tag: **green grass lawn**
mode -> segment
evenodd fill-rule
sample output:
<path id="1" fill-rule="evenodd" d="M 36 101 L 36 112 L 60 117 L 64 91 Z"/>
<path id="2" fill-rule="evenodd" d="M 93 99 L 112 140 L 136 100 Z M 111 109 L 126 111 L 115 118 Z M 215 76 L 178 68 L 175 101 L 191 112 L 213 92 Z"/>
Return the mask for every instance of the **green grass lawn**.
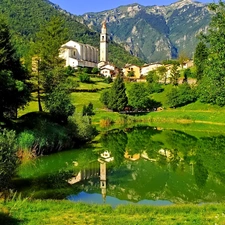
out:
<path id="1" fill-rule="evenodd" d="M 139 122 L 166 123 L 201 123 L 206 124 L 225 125 L 225 107 L 214 106 L 212 105 L 200 103 L 199 101 L 186 105 L 186 106 L 174 109 L 167 108 L 166 101 L 166 94 L 171 90 L 172 86 L 170 85 L 164 85 L 164 91 L 160 93 L 155 93 L 151 95 L 153 99 L 157 101 L 162 103 L 164 110 L 159 112 L 150 112 L 145 115 L 127 116 L 130 122 L 135 121 Z M 84 105 L 87 105 L 91 102 L 93 105 L 95 114 L 92 118 L 92 120 L 95 124 L 100 122 L 103 119 L 109 118 L 111 120 L 115 123 L 123 123 L 124 119 L 120 119 L 123 117 L 118 113 L 114 113 L 106 109 L 99 99 L 100 99 L 101 89 L 107 88 L 112 85 L 104 83 L 102 78 L 93 77 L 94 84 L 89 84 L 81 83 L 80 89 L 86 90 L 82 92 L 80 91 L 71 93 L 72 103 L 76 106 L 76 110 L 75 115 L 81 113 Z M 38 111 L 38 105 L 35 93 L 33 95 L 33 100 L 23 110 L 19 110 L 18 116 L 21 116 L 29 112 Z M 94 87 L 100 91 L 92 92 L 88 92 Z M 129 88 L 130 83 L 126 83 L 126 86 Z"/>
<path id="2" fill-rule="evenodd" d="M 205 205 L 200 206 L 194 205 L 185 205 L 163 206 L 142 206 L 132 205 L 120 206 L 113 208 L 108 205 L 92 205 L 80 203 L 74 203 L 64 200 L 59 201 L 49 200 L 37 200 L 33 201 L 25 200 L 18 200 L 16 201 L 10 201 L 5 204 L 0 201 L 0 224 L 12 224 L 35 225 L 39 224 L 44 225 L 46 224 L 51 225 L 92 224 L 104 225 L 106 224 L 113 225 L 124 224 L 122 225 L 131 224 L 148 225 L 155 224 L 153 225 L 184 224 L 200 224 L 204 225 L 213 224 L 225 224 L 225 208 L 223 204 Z"/>

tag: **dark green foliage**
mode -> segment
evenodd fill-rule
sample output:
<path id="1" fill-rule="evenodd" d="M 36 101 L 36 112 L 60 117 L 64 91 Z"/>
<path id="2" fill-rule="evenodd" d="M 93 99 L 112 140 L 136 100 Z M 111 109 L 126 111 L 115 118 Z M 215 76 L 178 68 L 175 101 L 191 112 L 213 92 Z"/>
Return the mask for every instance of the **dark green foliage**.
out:
<path id="1" fill-rule="evenodd" d="M 151 71 L 149 71 L 147 77 L 146 75 L 147 86 L 147 90 L 149 94 L 155 93 L 159 93 L 163 91 L 162 83 L 161 85 L 159 82 L 159 76 L 157 75 L 157 71 L 155 70 Z"/>
<path id="2" fill-rule="evenodd" d="M 143 109 L 151 108 L 150 101 L 146 87 L 146 85 L 142 83 L 133 83 L 130 88 L 127 92 L 128 92 L 128 104 L 134 108 L 135 109 Z"/>
<path id="3" fill-rule="evenodd" d="M 80 72 L 81 71 L 84 73 L 91 74 L 92 70 L 92 68 L 86 67 L 82 68 L 80 68 Z"/>
<path id="4" fill-rule="evenodd" d="M 112 132 L 111 131 L 109 136 L 106 132 L 106 134 L 102 135 L 100 140 L 102 145 L 104 149 L 109 151 L 110 152 L 112 157 L 114 157 L 114 159 L 113 164 L 114 162 L 116 166 L 120 166 L 121 164 L 124 160 L 125 149 L 127 144 L 127 136 L 125 132 L 116 130 Z"/>
<path id="5" fill-rule="evenodd" d="M 225 49 L 225 39 L 224 35 L 225 31 L 225 3 L 221 1 L 217 4 L 210 4 L 210 10 L 215 13 L 210 24 L 208 33 L 204 36 L 204 40 L 208 46 L 208 57 L 205 63 L 204 71 L 204 75 L 199 86 L 199 97 L 202 102 L 216 104 L 220 106 L 225 106 L 225 53 L 224 55 Z"/>
<path id="6" fill-rule="evenodd" d="M 100 97 L 100 101 L 106 106 L 108 106 L 110 99 L 110 89 L 106 89 L 102 91 Z"/>
<path id="7" fill-rule="evenodd" d="M 104 79 L 105 83 L 109 84 L 113 82 L 113 79 L 111 77 L 107 77 Z"/>
<path id="8" fill-rule="evenodd" d="M 18 164 L 18 159 L 16 154 L 17 148 L 16 140 L 16 136 L 14 131 L 9 131 L 5 129 L 4 130 L 0 130 L 0 192 L 8 190 L 10 188 L 11 182 L 12 179 L 15 174 L 16 169 Z"/>
<path id="9" fill-rule="evenodd" d="M 176 86 L 178 85 L 178 80 L 180 76 L 180 72 L 178 70 L 178 66 L 175 64 L 174 64 L 171 70 L 170 76 L 171 74 L 170 81 L 171 83 Z"/>
<path id="10" fill-rule="evenodd" d="M 79 74 L 79 78 L 80 82 L 85 83 L 90 83 L 91 82 L 90 75 L 84 72 L 83 72 Z"/>
<path id="11" fill-rule="evenodd" d="M 92 74 L 98 74 L 99 73 L 99 69 L 96 67 L 94 67 L 91 71 Z"/>
<path id="12" fill-rule="evenodd" d="M 50 70 L 57 66 L 64 66 L 64 60 L 59 57 L 59 50 L 61 46 L 67 39 L 68 30 L 66 29 L 65 25 L 65 21 L 64 21 L 59 17 L 52 17 L 48 23 L 41 26 L 40 30 L 36 35 L 36 40 L 34 44 L 34 52 L 40 57 L 41 61 L 40 60 L 41 66 L 40 64 L 41 70 L 47 71 L 45 70 Z"/>
<path id="13" fill-rule="evenodd" d="M 126 107 L 128 103 L 128 99 L 126 93 L 126 88 L 122 77 L 120 76 L 118 76 L 114 81 L 114 82 L 110 90 L 110 96 L 108 106 L 108 108 L 113 110 L 116 111 L 121 111 Z"/>
<path id="14" fill-rule="evenodd" d="M 171 92 L 168 93 L 167 98 L 167 104 L 171 107 L 178 107 L 183 106 L 190 103 L 195 101 L 196 99 L 195 93 L 194 89 L 193 89 L 186 83 L 185 83 L 173 88 L 172 88 Z"/>
<path id="15" fill-rule="evenodd" d="M 195 78 L 196 76 L 195 71 L 191 71 L 191 70 L 192 69 L 188 68 L 184 70 L 184 77 L 183 82 L 187 82 L 188 80 L 188 78 Z"/>
<path id="16" fill-rule="evenodd" d="M 65 69 L 65 75 L 70 76 L 74 76 L 75 70 L 75 69 L 70 66 L 67 66 Z"/>
<path id="17" fill-rule="evenodd" d="M 157 75 L 157 71 L 155 70 L 151 71 L 149 71 L 147 76 L 146 77 L 146 81 L 149 83 L 157 83 L 159 80 L 159 76 Z"/>
<path id="18" fill-rule="evenodd" d="M 68 90 L 66 86 L 62 84 L 60 84 L 55 87 L 54 87 L 52 91 L 46 94 L 45 103 L 46 107 L 50 112 L 54 119 L 59 123 L 66 123 L 69 116 L 73 115 L 74 111 L 75 111 L 75 107 L 71 102 Z"/>
<path id="19" fill-rule="evenodd" d="M 17 109 L 24 106 L 28 101 L 30 96 L 30 92 L 29 87 L 27 83 L 27 79 L 29 78 L 27 71 L 23 67 L 20 62 L 12 45 L 11 40 L 10 32 L 7 24 L 2 16 L 0 16 L 0 97 L 0 120 L 3 116 L 12 117 L 17 116 Z"/>
<path id="20" fill-rule="evenodd" d="M 205 43 L 201 41 L 200 41 L 197 46 L 194 54 L 194 63 L 196 67 L 196 76 L 198 81 L 202 79 L 205 66 L 206 66 L 206 62 L 208 55 L 208 50 Z"/>
<path id="21" fill-rule="evenodd" d="M 225 77 L 216 77 L 215 74 L 211 74 L 210 72 L 208 72 L 212 75 L 208 77 L 208 76 L 203 77 L 198 86 L 198 96 L 201 102 L 206 103 L 217 104 L 215 105 L 224 106 L 225 104 Z"/>
<path id="22" fill-rule="evenodd" d="M 93 104 L 90 102 L 87 106 L 85 105 L 83 106 L 82 115 L 85 116 L 86 115 L 87 116 L 91 116 L 95 114 L 93 110 Z"/>
<path id="23" fill-rule="evenodd" d="M 20 126 L 24 130 L 19 131 L 18 138 L 19 147 L 23 150 L 27 150 L 31 151 L 35 155 L 47 154 L 67 149 L 71 149 L 78 146 L 80 144 L 90 140 L 96 135 L 96 130 L 91 124 L 91 120 L 87 117 L 76 117 L 78 118 L 69 117 L 67 124 L 60 124 L 56 121 L 47 113 L 43 113 L 36 112 L 27 114 L 20 118 L 22 122 L 21 122 Z"/>
<path id="24" fill-rule="evenodd" d="M 158 93 L 162 92 L 164 89 L 162 85 L 163 84 L 157 83 L 150 83 L 152 84 L 148 83 L 147 86 L 147 90 L 149 94 Z"/>
<path id="25" fill-rule="evenodd" d="M 198 160 L 195 165 L 194 170 L 194 172 L 196 183 L 199 188 L 203 188 L 205 186 L 208 176 L 208 172 L 206 168 L 204 167 L 203 163 L 199 160 Z"/>
<path id="26" fill-rule="evenodd" d="M 72 131 L 74 130 L 76 139 L 78 139 L 80 143 L 81 142 L 86 142 L 91 140 L 97 133 L 96 128 L 92 126 L 90 117 L 88 116 L 79 116 L 75 119 L 71 118 L 69 121 L 69 125 L 74 126 L 73 124 L 75 124 L 76 127 L 75 128 L 77 129 L 72 129 Z"/>
<path id="27" fill-rule="evenodd" d="M 127 75 L 129 77 L 134 77 L 135 76 L 135 72 L 133 71 L 129 71 Z"/>
<path id="28" fill-rule="evenodd" d="M 34 51 L 40 58 L 40 64 L 39 73 L 42 77 L 42 85 L 44 90 L 45 96 L 45 105 L 57 122 L 62 123 L 66 123 L 68 116 L 71 116 L 74 112 L 75 108 L 72 104 L 69 97 L 71 87 L 69 83 L 68 74 L 69 69 L 71 74 L 72 67 L 65 70 L 64 65 L 64 61 L 59 56 L 59 49 L 66 39 L 68 30 L 65 27 L 65 22 L 61 18 L 57 17 L 52 17 L 50 21 L 44 26 L 42 26 L 40 30 L 37 34 L 37 40 L 35 44 Z"/>
<path id="29" fill-rule="evenodd" d="M 105 90 L 101 93 L 100 100 L 106 107 L 115 111 L 121 111 L 126 107 L 128 103 L 128 99 L 126 93 L 126 88 L 122 77 L 120 76 L 118 76 L 115 80 L 111 88 L 106 90 Z"/>

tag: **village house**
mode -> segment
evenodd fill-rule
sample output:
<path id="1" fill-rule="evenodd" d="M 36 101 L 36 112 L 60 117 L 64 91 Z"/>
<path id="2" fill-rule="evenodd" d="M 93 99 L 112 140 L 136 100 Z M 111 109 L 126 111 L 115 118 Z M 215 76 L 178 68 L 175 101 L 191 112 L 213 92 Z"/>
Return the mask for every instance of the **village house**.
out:
<path id="1" fill-rule="evenodd" d="M 193 60 L 189 60 L 183 63 L 183 68 L 186 69 L 190 68 L 194 66 L 194 64 Z"/>
<path id="2" fill-rule="evenodd" d="M 157 69 L 159 67 L 163 65 L 159 63 L 153 63 L 151 64 L 146 64 L 141 67 L 141 75 L 143 76 L 147 76 L 149 72 L 149 71 L 153 71 Z"/>
<path id="3" fill-rule="evenodd" d="M 129 77 L 131 79 L 140 79 L 141 75 L 141 69 L 140 67 L 135 65 L 127 64 L 123 69 L 123 73 L 125 77 Z"/>
<path id="4" fill-rule="evenodd" d="M 100 74 L 107 78 L 108 77 L 112 77 L 114 75 L 115 71 L 115 66 L 108 64 L 106 65 L 105 65 L 99 68 L 100 72 Z"/>

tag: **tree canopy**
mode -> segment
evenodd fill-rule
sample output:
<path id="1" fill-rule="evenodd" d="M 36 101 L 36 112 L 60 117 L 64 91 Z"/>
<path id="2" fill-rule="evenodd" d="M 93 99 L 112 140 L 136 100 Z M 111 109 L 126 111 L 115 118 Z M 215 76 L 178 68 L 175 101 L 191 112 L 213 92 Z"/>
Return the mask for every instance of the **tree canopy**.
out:
<path id="1" fill-rule="evenodd" d="M 4 18 L 0 15 L 0 94 L 1 98 L 0 99 L 0 119 L 4 116 L 10 117 L 17 115 L 17 109 L 24 106 L 28 102 L 30 95 L 30 91 L 29 86 L 27 82 L 28 77 L 28 73 L 22 65 L 18 57 L 17 56 L 13 46 L 11 42 L 11 37 L 10 33 L 9 28 Z"/>
<path id="2" fill-rule="evenodd" d="M 208 46 L 208 56 L 206 61 L 202 80 L 199 86 L 199 96 L 201 101 L 218 105 L 223 106 L 225 105 L 225 53 L 224 55 L 225 49 L 225 35 L 224 37 L 225 29 L 225 3 L 220 0 L 218 4 L 214 3 L 210 4 L 209 8 L 214 14 L 211 22 L 209 26 L 208 33 L 202 37 L 204 41 Z"/>

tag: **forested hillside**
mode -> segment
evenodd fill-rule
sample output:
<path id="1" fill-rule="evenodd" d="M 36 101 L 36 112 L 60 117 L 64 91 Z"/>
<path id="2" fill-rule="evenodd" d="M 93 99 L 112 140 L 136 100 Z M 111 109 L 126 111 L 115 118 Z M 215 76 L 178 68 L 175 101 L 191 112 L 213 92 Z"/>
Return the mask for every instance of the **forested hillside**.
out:
<path id="1" fill-rule="evenodd" d="M 13 38 L 16 47 L 21 57 L 25 57 L 29 51 L 29 45 L 30 41 L 35 41 L 35 35 L 41 25 L 45 24 L 52 16 L 58 16 L 64 19 L 67 27 L 69 31 L 68 34 L 68 40 L 72 39 L 72 40 L 93 45 L 94 46 L 99 47 L 99 33 L 95 31 L 90 29 L 76 20 L 76 17 L 66 12 L 57 6 L 46 0 L 21 0 L 17 1 L 9 0 L 1 0 L 0 7 L 0 13 L 6 16 L 11 30 L 12 30 Z M 118 45 L 111 42 L 109 49 L 110 61 L 114 62 L 119 66 L 123 66 L 126 62 L 135 63 L 143 63 L 138 58 L 134 57 L 127 52 L 126 52 L 124 48 Z M 98 25 L 101 26 L 101 23 Z"/>

